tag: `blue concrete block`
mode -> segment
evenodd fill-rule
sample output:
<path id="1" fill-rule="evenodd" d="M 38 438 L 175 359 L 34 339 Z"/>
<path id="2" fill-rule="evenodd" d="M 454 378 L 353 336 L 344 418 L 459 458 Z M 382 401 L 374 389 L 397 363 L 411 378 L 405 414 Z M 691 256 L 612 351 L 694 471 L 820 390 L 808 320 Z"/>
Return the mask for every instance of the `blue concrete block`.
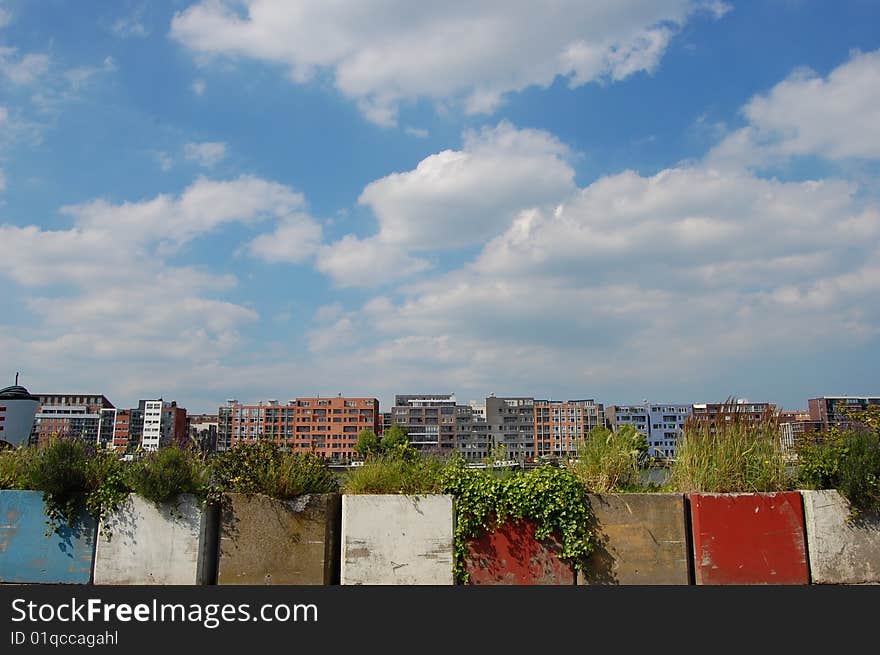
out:
<path id="1" fill-rule="evenodd" d="M 45 583 L 88 584 L 91 579 L 97 530 L 96 521 L 84 511 L 74 529 L 64 526 L 59 535 L 48 524 L 41 492 L 2 490 L 0 494 L 0 583 Z"/>

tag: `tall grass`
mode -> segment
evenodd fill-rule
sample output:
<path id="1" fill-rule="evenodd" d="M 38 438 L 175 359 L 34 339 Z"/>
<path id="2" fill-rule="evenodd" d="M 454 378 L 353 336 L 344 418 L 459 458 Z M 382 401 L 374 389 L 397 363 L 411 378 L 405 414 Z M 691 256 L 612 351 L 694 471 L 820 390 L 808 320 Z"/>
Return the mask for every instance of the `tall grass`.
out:
<path id="1" fill-rule="evenodd" d="M 573 468 L 575 475 L 588 490 L 595 493 L 605 493 L 617 491 L 635 491 L 641 489 L 639 460 L 641 454 L 647 450 L 646 439 L 632 426 L 623 426 L 619 431 L 611 431 L 601 427 L 593 429 L 579 447 L 577 460 Z"/>
<path id="2" fill-rule="evenodd" d="M 364 465 L 350 471 L 343 483 L 344 492 L 350 494 L 421 494 L 442 493 L 442 485 L 441 476 L 446 462 L 438 456 L 423 455 L 407 447 L 402 447 L 383 455 L 367 460 Z"/>
<path id="3" fill-rule="evenodd" d="M 288 499 L 304 494 L 337 492 L 339 487 L 337 476 L 329 469 L 325 460 L 316 454 L 286 451 L 273 442 L 262 441 L 251 443 L 242 443 L 214 458 L 212 462 L 212 468 L 215 488 L 221 492 L 260 493 L 279 499 Z"/>
<path id="4" fill-rule="evenodd" d="M 766 411 L 757 422 L 751 422 L 746 414 L 734 402 L 727 402 L 715 420 L 689 418 L 685 425 L 677 450 L 677 457 L 671 468 L 669 480 L 672 487 L 679 491 L 716 493 L 733 492 L 767 492 L 793 489 L 795 477 L 788 471 L 780 437 L 778 416 L 772 411 Z"/>

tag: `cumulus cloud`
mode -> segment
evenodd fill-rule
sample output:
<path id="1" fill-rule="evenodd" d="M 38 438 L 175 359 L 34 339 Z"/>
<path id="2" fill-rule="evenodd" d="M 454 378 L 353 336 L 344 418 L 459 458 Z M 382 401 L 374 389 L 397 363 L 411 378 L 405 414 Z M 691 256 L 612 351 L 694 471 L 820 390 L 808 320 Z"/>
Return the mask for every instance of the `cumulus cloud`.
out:
<path id="1" fill-rule="evenodd" d="M 222 142 L 190 142 L 184 145 L 184 154 L 187 159 L 194 162 L 203 167 L 209 168 L 214 166 L 225 158 L 227 146 Z"/>
<path id="2" fill-rule="evenodd" d="M 873 159 L 880 157 L 880 50 L 867 53 L 854 53 L 849 60 L 823 77 L 808 69 L 799 70 L 772 88 L 768 93 L 751 98 L 742 112 L 748 123 L 745 127 L 732 133 L 709 154 L 709 160 L 716 164 L 748 165 L 761 167 L 799 156 L 817 156 L 833 160 L 842 160 L 850 158 Z"/>
<path id="3" fill-rule="evenodd" d="M 295 83 L 307 83 L 318 71 L 330 71 L 340 92 L 355 101 L 370 120 L 383 125 L 395 124 L 400 103 L 424 99 L 459 101 L 469 113 L 493 112 L 506 94 L 534 86 L 548 87 L 557 77 L 564 77 L 572 87 L 594 81 L 623 79 L 637 72 L 655 70 L 673 35 L 698 12 L 718 18 L 729 9 L 724 3 L 699 0 L 603 0 L 596 2 L 565 0 L 547 7 L 523 0 L 474 3 L 413 3 L 402 0 L 344 3 L 310 0 L 293 4 L 279 0 L 202 0 L 173 16 L 170 35 L 192 51 L 203 55 L 245 57 L 283 65 Z"/>
<path id="4" fill-rule="evenodd" d="M 412 257 L 399 247 L 385 242 L 375 237 L 360 239 L 352 235 L 347 235 L 338 241 L 321 247 L 316 262 L 316 268 L 321 272 L 331 277 L 338 287 L 356 287 L 367 288 L 379 286 L 398 279 L 419 273 L 429 268 L 429 263 L 422 259 Z"/>
<path id="5" fill-rule="evenodd" d="M 416 250 L 433 250 L 481 243 L 500 232 L 509 222 L 514 212 L 522 207 L 556 202 L 573 189 L 574 171 L 567 160 L 570 154 L 566 146 L 547 132 L 517 128 L 505 121 L 495 127 L 465 132 L 462 150 L 446 150 L 423 159 L 414 170 L 393 174 L 368 184 L 358 202 L 371 208 L 380 223 L 379 238 L 384 242 Z"/>
<path id="6" fill-rule="evenodd" d="M 309 215 L 302 213 L 296 213 L 282 219 L 278 224 L 274 232 L 258 236 L 248 244 L 248 249 L 252 255 L 256 256 L 268 262 L 284 262 L 301 263 L 311 258 L 315 253 L 320 245 L 322 234 L 321 225 Z"/>
<path id="7" fill-rule="evenodd" d="M 0 75 L 15 85 L 27 85 L 34 82 L 49 70 L 49 56 L 41 53 L 27 53 L 19 56 L 15 48 L 0 46 Z"/>
<path id="8" fill-rule="evenodd" d="M 64 207 L 60 212 L 73 221 L 68 229 L 49 230 L 38 226 L 0 225 L 0 241 L 9 252 L 0 261 L 0 277 L 10 280 L 21 295 L 21 305 L 37 322 L 25 335 L 0 337 L 0 353 L 6 361 L 22 359 L 32 368 L 42 366 L 49 370 L 76 370 L 79 385 L 93 379 L 104 389 L 107 366 L 112 363 L 119 388 L 143 394 L 147 388 L 172 391 L 180 386 L 179 376 L 201 374 L 217 366 L 217 360 L 241 345 L 240 327 L 259 319 L 254 309 L 223 298 L 239 283 L 234 275 L 212 273 L 172 262 L 168 253 L 228 222 L 251 223 L 266 219 L 284 223 L 297 215 L 304 202 L 302 195 L 286 187 L 254 177 L 244 176 L 230 181 L 197 180 L 178 196 L 161 195 L 145 201 L 115 204 L 102 200 Z"/>
<path id="9" fill-rule="evenodd" d="M 249 175 L 243 175 L 231 181 L 218 181 L 200 177 L 177 197 L 162 194 L 150 200 L 132 203 L 112 204 L 100 199 L 82 204 L 63 207 L 61 211 L 74 219 L 77 226 L 90 234 L 96 232 L 111 234 L 117 242 L 139 242 L 145 233 L 152 234 L 162 250 L 173 250 L 202 234 L 206 233 L 225 223 L 235 222 L 250 223 L 268 219 L 283 220 L 298 212 L 304 205 L 304 196 L 286 186 Z"/>

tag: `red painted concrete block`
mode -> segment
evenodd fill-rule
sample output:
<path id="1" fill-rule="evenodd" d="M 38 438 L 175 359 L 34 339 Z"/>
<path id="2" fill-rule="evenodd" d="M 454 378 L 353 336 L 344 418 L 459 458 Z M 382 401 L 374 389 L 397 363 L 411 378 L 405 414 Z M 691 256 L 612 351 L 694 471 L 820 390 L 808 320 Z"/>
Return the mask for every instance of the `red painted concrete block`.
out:
<path id="1" fill-rule="evenodd" d="M 809 584 L 809 575 L 802 496 L 797 492 L 776 493 L 712 494 L 689 494 L 691 511 L 696 583 L 706 585 L 736 585 L 775 584 L 792 585 Z"/>
<path id="2" fill-rule="evenodd" d="M 469 584 L 476 585 L 574 585 L 573 567 L 558 557 L 562 546 L 554 539 L 539 542 L 535 538 L 535 524 L 525 520 L 514 523 L 509 521 L 493 532 L 485 534 L 469 543 L 465 566 L 469 574 Z"/>

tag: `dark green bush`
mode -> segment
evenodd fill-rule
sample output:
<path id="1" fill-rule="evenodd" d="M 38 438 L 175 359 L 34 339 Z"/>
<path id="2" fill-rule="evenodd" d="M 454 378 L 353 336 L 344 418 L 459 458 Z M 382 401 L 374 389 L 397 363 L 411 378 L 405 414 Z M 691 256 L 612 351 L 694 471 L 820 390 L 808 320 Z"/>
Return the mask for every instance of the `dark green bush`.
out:
<path id="1" fill-rule="evenodd" d="M 42 492 L 49 521 L 57 531 L 65 524 L 74 527 L 83 507 L 98 520 L 117 507 L 128 491 L 123 479 L 123 464 L 116 455 L 96 450 L 93 444 L 88 444 L 76 439 L 60 439 L 56 438 L 43 448 L 31 448 L 20 451 L 16 456 L 20 458 L 16 468 L 19 478 L 16 483 L 18 487 Z"/>
<path id="2" fill-rule="evenodd" d="M 798 477 L 803 487 L 818 489 L 836 489 L 850 502 L 853 519 L 864 513 L 880 513 L 880 439 L 875 431 L 865 427 L 855 427 L 845 430 L 832 429 L 829 434 L 809 435 L 798 443 Z"/>
<path id="3" fill-rule="evenodd" d="M 133 491 L 146 499 L 158 504 L 165 503 L 174 499 L 180 494 L 195 494 L 202 497 L 206 494 L 209 477 L 207 466 L 200 456 L 192 451 L 170 446 L 148 453 L 129 465 L 126 477 L 128 484 Z"/>

